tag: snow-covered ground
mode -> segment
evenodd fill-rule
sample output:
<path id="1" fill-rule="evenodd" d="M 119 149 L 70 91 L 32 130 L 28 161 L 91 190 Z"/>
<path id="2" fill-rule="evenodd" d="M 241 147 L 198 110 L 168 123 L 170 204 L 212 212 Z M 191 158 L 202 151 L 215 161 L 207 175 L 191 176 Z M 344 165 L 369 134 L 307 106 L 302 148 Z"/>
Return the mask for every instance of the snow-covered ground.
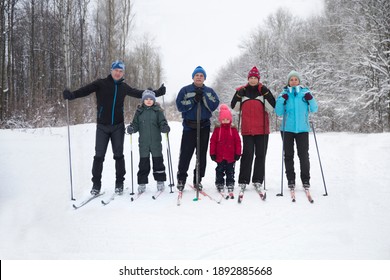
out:
<path id="1" fill-rule="evenodd" d="M 170 193 L 169 188 L 156 200 L 151 199 L 156 189 L 152 176 L 146 193 L 138 200 L 130 203 L 131 180 L 130 137 L 126 134 L 125 151 L 127 169 L 126 182 L 126 194 L 104 207 L 98 198 L 79 210 L 73 210 L 70 192 L 67 127 L 38 129 L 0 130 L 0 258 L 9 260 L 56 259 L 75 260 L 272 260 L 390 260 L 390 134 L 316 133 L 329 196 L 323 196 L 324 190 L 314 138 L 310 136 L 310 146 L 313 204 L 308 203 L 303 191 L 297 191 L 297 203 L 292 203 L 285 188 L 283 198 L 275 195 L 280 192 L 281 166 L 281 141 L 279 132 L 271 134 L 267 159 L 266 172 L 267 200 L 262 202 L 252 188 L 247 191 L 242 204 L 238 204 L 236 200 L 225 200 L 218 204 L 204 197 L 197 202 L 193 201 L 195 193 L 187 187 L 184 193 L 182 205 L 176 206 L 177 192 Z M 94 153 L 95 124 L 71 126 L 71 139 L 74 195 L 78 203 L 89 193 L 91 186 L 91 166 Z M 103 180 L 103 190 L 107 193 L 101 198 L 106 198 L 114 191 L 115 169 L 110 146 L 104 163 Z M 181 122 L 171 122 L 170 142 L 174 173 L 176 175 L 181 135 Z M 215 163 L 209 159 L 206 178 L 202 181 L 206 192 L 219 199 L 213 183 Z M 136 191 L 136 177 L 138 162 L 138 139 L 135 133 L 132 148 L 134 159 L 134 188 Z M 239 163 L 236 167 L 236 179 L 239 171 Z M 166 141 L 164 140 L 164 157 L 166 153 Z M 193 163 L 188 174 L 192 174 Z"/>

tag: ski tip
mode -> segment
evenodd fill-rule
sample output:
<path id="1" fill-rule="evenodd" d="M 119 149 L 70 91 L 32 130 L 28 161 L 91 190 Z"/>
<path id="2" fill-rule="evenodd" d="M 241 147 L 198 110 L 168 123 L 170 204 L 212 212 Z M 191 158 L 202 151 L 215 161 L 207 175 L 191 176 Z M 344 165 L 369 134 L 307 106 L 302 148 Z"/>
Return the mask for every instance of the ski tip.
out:
<path id="1" fill-rule="evenodd" d="M 72 205 L 75 210 L 78 208 L 74 203 L 73 205 Z"/>

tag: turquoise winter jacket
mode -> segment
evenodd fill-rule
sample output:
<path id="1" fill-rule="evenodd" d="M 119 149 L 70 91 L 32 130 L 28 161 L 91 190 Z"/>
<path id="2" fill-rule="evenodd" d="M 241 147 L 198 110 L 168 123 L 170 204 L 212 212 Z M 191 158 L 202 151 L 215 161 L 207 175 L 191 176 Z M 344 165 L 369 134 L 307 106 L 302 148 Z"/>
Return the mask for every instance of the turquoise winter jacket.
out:
<path id="1" fill-rule="evenodd" d="M 278 116 L 284 116 L 285 111 L 286 109 L 286 119 L 281 123 L 280 130 L 283 131 L 295 133 L 310 132 L 309 115 L 309 107 L 312 114 L 318 111 L 318 106 L 314 96 L 312 100 L 307 101 L 304 99 L 304 95 L 309 92 L 309 88 L 298 86 L 295 87 L 285 87 L 278 97 L 276 102 L 275 111 Z M 289 95 L 287 101 L 282 97 L 285 94 Z"/>

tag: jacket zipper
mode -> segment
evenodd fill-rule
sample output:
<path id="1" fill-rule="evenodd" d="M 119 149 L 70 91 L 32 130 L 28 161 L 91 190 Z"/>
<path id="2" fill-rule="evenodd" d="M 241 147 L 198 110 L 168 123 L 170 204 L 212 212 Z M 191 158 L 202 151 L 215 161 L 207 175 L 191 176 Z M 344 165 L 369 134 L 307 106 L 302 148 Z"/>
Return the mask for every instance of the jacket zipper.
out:
<path id="1" fill-rule="evenodd" d="M 115 83 L 115 87 L 114 96 L 112 110 L 112 125 L 114 125 L 115 108 L 116 103 L 117 91 L 118 86 L 116 82 Z"/>

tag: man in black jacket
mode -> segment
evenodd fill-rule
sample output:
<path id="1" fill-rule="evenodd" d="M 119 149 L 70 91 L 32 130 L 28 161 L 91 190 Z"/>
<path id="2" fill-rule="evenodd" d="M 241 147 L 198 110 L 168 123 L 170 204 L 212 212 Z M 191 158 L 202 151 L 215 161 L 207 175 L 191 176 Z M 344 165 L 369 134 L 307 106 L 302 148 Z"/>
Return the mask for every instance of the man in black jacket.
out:
<path id="1" fill-rule="evenodd" d="M 107 77 L 103 79 L 99 79 L 73 92 L 68 89 L 64 90 L 63 95 L 64 99 L 72 100 L 76 98 L 84 97 L 94 92 L 96 93 L 97 105 L 97 124 L 95 146 L 95 154 L 92 169 L 92 178 L 93 186 L 90 194 L 96 195 L 99 194 L 101 187 L 101 181 L 104 159 L 109 141 L 111 141 L 115 162 L 116 173 L 115 192 L 119 194 L 123 194 L 123 185 L 125 172 L 125 163 L 123 151 L 125 130 L 124 121 L 124 100 L 126 95 L 141 99 L 144 90 L 134 89 L 124 82 L 124 74 L 125 66 L 122 61 L 117 60 L 112 63 L 111 68 L 111 74 Z M 159 89 L 154 91 L 157 97 L 165 94 L 166 90 L 165 86 L 161 85 Z"/>

